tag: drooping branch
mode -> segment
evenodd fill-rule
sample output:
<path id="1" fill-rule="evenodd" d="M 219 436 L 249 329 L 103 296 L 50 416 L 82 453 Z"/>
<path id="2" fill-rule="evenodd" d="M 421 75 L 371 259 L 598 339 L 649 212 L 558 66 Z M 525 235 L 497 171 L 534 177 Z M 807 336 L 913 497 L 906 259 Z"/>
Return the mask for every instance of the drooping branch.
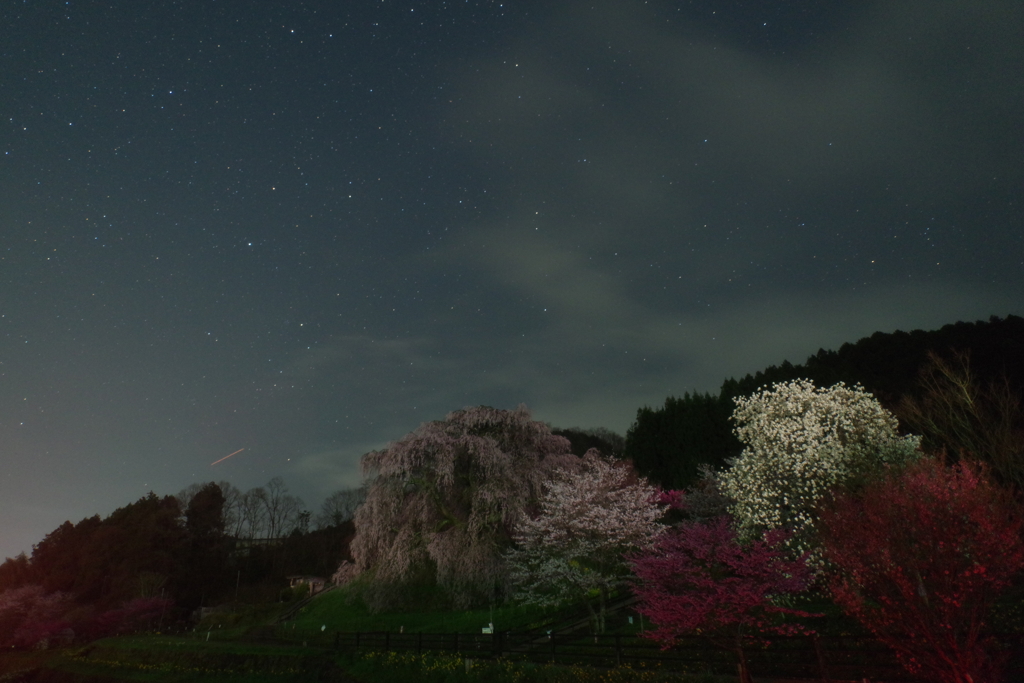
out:
<path id="1" fill-rule="evenodd" d="M 364 455 L 363 468 L 372 477 L 365 502 L 355 514 L 357 533 L 352 549 L 359 571 L 373 571 L 378 592 L 369 600 L 377 608 L 402 601 L 404 586 L 427 573 L 460 607 L 501 593 L 508 574 L 501 554 L 511 543 L 511 528 L 541 493 L 541 484 L 553 469 L 578 460 L 570 453 L 568 440 L 553 435 L 545 424 L 533 421 L 524 406 L 510 412 L 481 406 L 451 413 L 442 421 L 430 422 L 382 450 Z"/>

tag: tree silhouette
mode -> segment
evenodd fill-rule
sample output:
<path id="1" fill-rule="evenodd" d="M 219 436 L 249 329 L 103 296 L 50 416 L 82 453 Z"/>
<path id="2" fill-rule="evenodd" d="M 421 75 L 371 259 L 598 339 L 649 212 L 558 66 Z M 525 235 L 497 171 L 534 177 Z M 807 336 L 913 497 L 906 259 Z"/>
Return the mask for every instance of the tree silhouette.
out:
<path id="1" fill-rule="evenodd" d="M 729 420 L 733 407 L 732 401 L 707 394 L 687 393 L 682 398 L 668 397 L 661 409 L 641 408 L 626 436 L 623 456 L 633 462 L 639 473 L 666 489 L 688 489 L 699 479 L 701 466 L 721 467 L 727 459 L 740 453 L 742 446 L 733 434 Z"/>
<path id="2" fill-rule="evenodd" d="M 367 491 L 365 487 L 360 487 L 336 491 L 325 499 L 321 507 L 321 511 L 316 520 L 317 528 L 322 529 L 334 526 L 339 526 L 353 519 L 357 509 L 365 501 Z"/>
<path id="3" fill-rule="evenodd" d="M 225 533 L 224 510 L 225 502 L 222 488 L 217 484 L 211 482 L 200 487 L 191 498 L 185 511 L 186 545 L 181 569 L 176 579 L 179 604 L 187 608 L 192 608 L 203 604 L 207 597 L 217 596 L 224 591 L 229 583 L 227 539 Z"/>
<path id="4" fill-rule="evenodd" d="M 928 361 L 920 373 L 920 395 L 904 395 L 896 412 L 903 422 L 923 435 L 923 445 L 931 452 L 943 451 L 955 458 L 961 455 L 987 461 L 1000 481 L 1024 492 L 1024 412 L 1021 399 L 1012 388 L 1006 374 L 983 385 L 971 367 L 970 352 L 963 351 L 946 358 L 931 351 L 928 355 Z"/>

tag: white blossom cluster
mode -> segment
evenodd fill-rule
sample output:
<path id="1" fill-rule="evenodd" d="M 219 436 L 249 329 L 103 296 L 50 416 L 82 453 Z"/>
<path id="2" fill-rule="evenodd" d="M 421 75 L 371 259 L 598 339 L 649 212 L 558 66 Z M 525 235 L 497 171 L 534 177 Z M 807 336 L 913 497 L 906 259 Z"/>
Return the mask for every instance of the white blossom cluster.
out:
<path id="1" fill-rule="evenodd" d="M 737 398 L 733 417 L 736 435 L 746 445 L 742 453 L 721 476 L 722 491 L 735 501 L 730 510 L 741 529 L 748 535 L 786 526 L 794 532 L 793 545 L 798 551 L 809 550 L 809 532 L 815 520 L 814 507 L 836 486 L 887 464 L 899 464 L 915 458 L 920 438 L 915 436 L 901 437 L 897 434 L 897 419 L 860 386 L 849 387 L 841 383 L 827 389 L 817 388 L 808 380 L 796 380 L 767 387 L 747 398 Z"/>
<path id="2" fill-rule="evenodd" d="M 590 450 L 577 467 L 557 470 L 545 485 L 538 515 L 521 519 L 515 528 L 514 538 L 518 546 L 507 554 L 511 578 L 516 589 L 516 598 L 526 603 L 555 604 L 574 597 L 582 598 L 595 591 L 599 593 L 602 602 L 609 592 L 624 582 L 632 574 L 625 556 L 628 552 L 648 547 L 665 528 L 659 521 L 668 507 L 658 502 L 658 490 L 641 477 L 636 477 L 630 466 Z"/>

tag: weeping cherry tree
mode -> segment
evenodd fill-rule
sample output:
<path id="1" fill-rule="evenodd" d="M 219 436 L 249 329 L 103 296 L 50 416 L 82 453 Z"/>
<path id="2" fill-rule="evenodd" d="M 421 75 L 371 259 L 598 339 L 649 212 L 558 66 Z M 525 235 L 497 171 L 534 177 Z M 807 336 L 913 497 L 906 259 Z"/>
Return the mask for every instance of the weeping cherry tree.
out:
<path id="1" fill-rule="evenodd" d="M 570 466 L 576 461 L 567 439 L 553 435 L 547 425 L 533 420 L 524 405 L 510 411 L 481 406 L 452 412 L 444 420 L 425 423 L 401 439 L 363 457 L 363 472 L 371 478 L 365 503 L 355 513 L 356 536 L 351 545 L 357 572 L 372 575 L 364 595 L 370 608 L 383 609 L 407 600 L 409 587 L 425 583 L 438 585 L 453 605 L 461 607 L 501 597 L 508 577 L 503 553 L 511 543 L 511 529 L 524 516 L 524 509 L 539 497 L 542 483 L 554 468 Z"/>

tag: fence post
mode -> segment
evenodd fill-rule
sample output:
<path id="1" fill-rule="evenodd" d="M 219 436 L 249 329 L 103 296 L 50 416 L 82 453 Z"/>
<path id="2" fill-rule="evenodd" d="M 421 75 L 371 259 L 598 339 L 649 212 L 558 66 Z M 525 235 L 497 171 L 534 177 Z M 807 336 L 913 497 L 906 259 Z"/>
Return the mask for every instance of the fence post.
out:
<path id="1" fill-rule="evenodd" d="M 420 631 L 417 635 L 417 655 L 421 654 L 422 650 L 422 631 Z"/>
<path id="2" fill-rule="evenodd" d="M 385 651 L 390 651 L 390 631 L 386 631 L 385 634 Z"/>
<path id="3" fill-rule="evenodd" d="M 459 634 L 457 631 L 454 635 L 454 652 L 458 653 L 460 649 L 459 646 Z"/>
<path id="4" fill-rule="evenodd" d="M 824 657 L 817 633 L 812 638 L 815 651 L 818 662 L 821 679 L 826 683 L 830 683 L 831 679 L 829 677 L 826 667 Z"/>
<path id="5" fill-rule="evenodd" d="M 615 640 L 616 662 L 616 666 L 621 666 L 621 657 L 622 653 L 621 646 L 621 634 L 615 634 Z"/>
<path id="6" fill-rule="evenodd" d="M 360 646 L 360 632 L 356 631 L 358 632 L 355 632 L 355 649 L 358 650 Z"/>

